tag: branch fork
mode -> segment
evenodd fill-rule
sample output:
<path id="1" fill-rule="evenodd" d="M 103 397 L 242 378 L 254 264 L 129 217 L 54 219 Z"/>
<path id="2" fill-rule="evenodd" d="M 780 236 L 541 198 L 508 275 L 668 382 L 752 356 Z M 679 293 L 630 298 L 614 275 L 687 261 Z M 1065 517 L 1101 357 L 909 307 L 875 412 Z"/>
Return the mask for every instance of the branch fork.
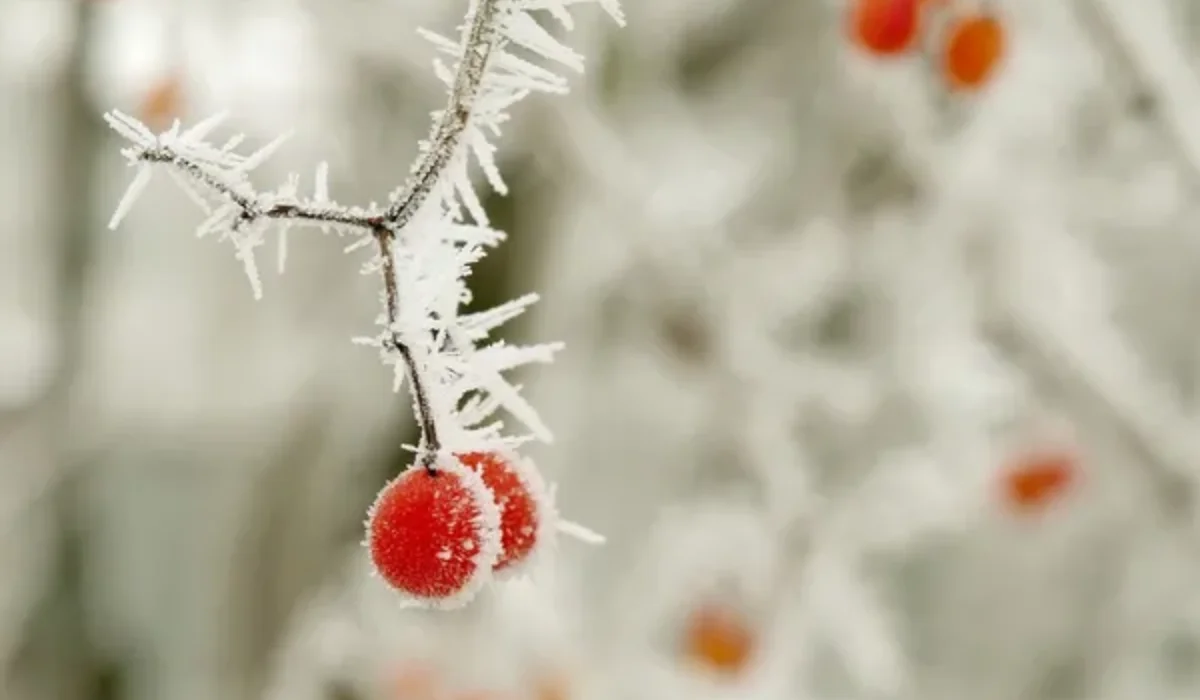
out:
<path id="1" fill-rule="evenodd" d="M 283 135 L 247 156 L 236 152 L 241 135 L 216 148 L 206 140 L 227 118 L 222 113 L 183 130 L 179 123 L 157 135 L 136 119 L 116 111 L 105 115 L 110 126 L 130 143 L 122 152 L 137 173 L 109 224 L 115 229 L 158 168 L 166 171 L 208 215 L 197 235 L 215 233 L 234 244 L 236 256 L 243 264 L 257 299 L 263 294 L 254 256 L 272 225 L 279 226 L 279 268 L 284 268 L 288 231 L 301 226 L 356 239 L 347 252 L 374 244 L 376 254 L 364 270 L 381 275 L 383 311 L 379 336 L 355 341 L 377 347 L 385 363 L 395 365 L 397 385 L 407 379 L 421 433 L 417 464 L 433 474 L 442 451 L 512 445 L 530 438 L 502 436 L 503 424 L 490 418 L 503 407 L 542 442 L 553 438 L 534 410 L 501 374 L 526 364 L 550 362 L 560 344 L 515 347 L 496 342 L 481 346 L 493 329 L 522 313 L 537 297 L 532 294 L 483 312 L 461 315 L 459 305 L 468 295 L 464 280 L 473 264 L 504 237 L 490 228 L 467 170 L 473 159 L 496 191 L 505 191 L 488 139 L 499 134 L 509 106 L 533 92 L 565 93 L 566 81 L 551 71 L 506 51 L 510 44 L 570 69 L 582 71 L 582 58 L 547 32 L 530 14 L 542 10 L 569 30 L 572 25 L 569 7 L 586 1 L 600 5 L 619 25 L 625 22 L 616 0 L 470 0 L 458 41 L 421 30 L 440 53 L 454 56 L 453 72 L 436 59 L 434 68 L 447 87 L 447 104 L 433 115 L 431 131 L 403 184 L 389 196 L 387 206 L 340 206 L 329 197 L 326 165 L 318 166 L 312 197 L 298 196 L 299 178 L 293 175 L 275 192 L 259 192 L 247 177 L 277 151 L 289 136 Z"/>

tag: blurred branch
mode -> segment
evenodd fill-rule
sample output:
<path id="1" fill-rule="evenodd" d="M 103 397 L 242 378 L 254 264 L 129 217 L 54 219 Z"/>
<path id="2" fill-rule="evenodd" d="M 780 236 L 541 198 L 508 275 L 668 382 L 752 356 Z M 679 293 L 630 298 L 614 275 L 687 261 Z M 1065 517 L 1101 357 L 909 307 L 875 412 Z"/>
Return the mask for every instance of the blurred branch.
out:
<path id="1" fill-rule="evenodd" d="M 1141 87 L 1153 101 L 1156 112 L 1164 122 L 1168 132 L 1194 176 L 1200 176 L 1200 85 L 1184 48 L 1185 44 L 1173 26 L 1166 5 L 1155 0 L 1100 0 L 1093 2 L 1077 2 L 1085 21 L 1089 20 L 1094 32 L 1106 46 L 1113 50 L 1136 76 Z"/>
<path id="2" fill-rule="evenodd" d="M 694 90 L 720 77 L 721 70 L 736 68 L 742 53 L 754 47 L 769 44 L 770 33 L 789 29 L 788 15 L 793 9 L 788 3 L 780 3 L 773 0 L 745 0 L 731 5 L 718 17 L 707 23 L 686 41 L 680 54 L 677 66 L 679 81 L 685 90 Z"/>
<path id="3" fill-rule="evenodd" d="M 1033 376 L 1079 399 L 1079 405 L 1099 408 L 1100 417 L 1126 439 L 1143 457 L 1149 467 L 1145 472 L 1164 512 L 1175 518 L 1187 518 L 1194 512 L 1197 478 L 1194 465 L 1200 464 L 1200 446 L 1193 437 L 1195 430 L 1181 410 L 1173 410 L 1167 397 L 1158 395 L 1143 382 L 1122 381 L 1118 374 L 1128 374 L 1131 370 L 1127 363 L 1099 362 L 1074 349 L 1072 345 L 1030 319 L 1013 317 L 1009 326 L 998 333 L 1003 344 L 1017 351 L 1017 363 Z"/>
<path id="4" fill-rule="evenodd" d="M 40 553 L 52 569 L 24 636 L 13 679 L 59 700 L 94 696 L 95 662 L 84 631 L 85 617 L 81 599 L 81 554 L 85 529 L 78 521 L 78 478 L 69 427 L 70 396 L 84 353 L 83 322 L 89 268 L 94 255 L 91 214 L 99 144 L 103 141 L 103 125 L 94 117 L 86 88 L 86 62 L 90 55 L 96 3 L 76 1 L 71 18 L 75 38 L 46 109 L 61 126 L 49 146 L 52 152 L 49 161 L 56 197 L 46 207 L 45 221 L 54 242 L 56 364 L 46 391 L 12 419 L 6 440 L 24 440 L 23 430 L 44 442 L 46 461 L 40 465 L 46 471 L 37 475 L 26 506 L 49 514 L 55 550 Z M 25 531 L 10 536 L 29 537 Z"/>

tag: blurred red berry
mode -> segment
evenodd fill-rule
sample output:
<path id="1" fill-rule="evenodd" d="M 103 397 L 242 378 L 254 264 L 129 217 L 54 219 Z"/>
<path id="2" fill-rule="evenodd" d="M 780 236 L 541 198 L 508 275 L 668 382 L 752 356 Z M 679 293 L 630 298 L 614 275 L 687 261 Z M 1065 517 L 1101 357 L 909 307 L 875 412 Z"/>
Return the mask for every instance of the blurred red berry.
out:
<path id="1" fill-rule="evenodd" d="M 914 46 L 918 33 L 921 0 L 853 0 L 849 30 L 852 42 L 875 56 L 894 56 L 905 53 Z"/>
<path id="2" fill-rule="evenodd" d="M 1043 507 L 1063 494 L 1075 479 L 1077 471 L 1075 456 L 1064 452 L 1045 452 L 1024 457 L 1005 471 L 1002 484 L 1004 499 L 1009 505 L 1021 510 L 1035 510 Z"/>
<path id="3" fill-rule="evenodd" d="M 439 465 L 434 473 L 419 467 L 410 468 L 386 486 L 379 494 L 369 513 L 367 542 L 372 560 L 379 574 L 394 588 L 414 598 L 442 607 L 452 607 L 466 603 L 487 580 L 500 552 L 499 514 L 490 493 L 478 475 L 454 462 Z"/>

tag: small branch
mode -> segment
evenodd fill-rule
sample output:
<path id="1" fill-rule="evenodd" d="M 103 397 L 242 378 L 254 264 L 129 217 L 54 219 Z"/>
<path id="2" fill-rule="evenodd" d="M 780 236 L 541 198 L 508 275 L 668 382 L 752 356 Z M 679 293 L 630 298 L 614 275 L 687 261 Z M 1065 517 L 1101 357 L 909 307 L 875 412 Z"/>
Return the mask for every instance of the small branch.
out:
<path id="1" fill-rule="evenodd" d="M 478 4 L 466 19 L 467 33 L 463 51 L 447 104 L 433 128 L 432 142 L 410 170 L 410 176 L 390 207 L 380 217 L 372 215 L 364 219 L 377 243 L 382 260 L 381 271 L 385 292 L 388 340 L 405 365 L 421 435 L 418 463 L 432 475 L 437 474 L 434 465 L 441 448 L 441 442 L 424 378 L 412 352 L 395 331 L 399 305 L 395 261 L 390 244 L 398 231 L 404 228 L 429 197 L 457 152 L 465 132 L 486 71 L 487 64 L 502 35 L 499 30 L 500 0 L 477 0 Z"/>
<path id="2" fill-rule="evenodd" d="M 386 210 L 369 209 L 351 213 L 336 207 L 295 202 L 264 204 L 260 194 L 240 192 L 198 162 L 167 146 L 159 145 L 143 149 L 137 157 L 141 162 L 166 164 L 176 168 L 241 209 L 240 224 L 248 224 L 260 219 L 270 219 L 286 223 L 343 225 L 374 235 L 384 226 L 389 236 L 404 228 L 433 192 L 460 146 L 485 75 L 489 59 L 502 40 L 500 0 L 473 0 L 477 5 L 468 16 L 464 47 L 446 106 L 434 124 L 430 143 L 410 169 L 410 176 Z"/>
<path id="3" fill-rule="evenodd" d="M 353 212 L 334 206 L 322 206 L 295 202 L 264 205 L 261 195 L 247 195 L 239 192 L 198 163 L 168 147 L 160 146 L 142 151 L 138 159 L 144 162 L 166 164 L 176 168 L 241 209 L 240 223 L 247 224 L 259 219 L 271 219 L 284 222 L 319 225 L 324 224 L 336 224 L 360 229 L 365 233 L 374 231 L 380 223 L 380 211 Z"/>
<path id="4" fill-rule="evenodd" d="M 437 474 L 434 465 L 441 448 L 439 434 L 423 376 L 410 347 L 402 341 L 395 328 L 399 313 L 398 287 L 395 260 L 390 244 L 393 238 L 392 232 L 381 222 L 374 227 L 372 234 L 377 243 L 382 261 L 380 271 L 384 287 L 388 329 L 384 345 L 398 354 L 405 366 L 414 403 L 414 409 L 421 431 L 419 463 L 431 476 Z"/>
<path id="5" fill-rule="evenodd" d="M 182 131 L 178 122 L 168 131 L 157 135 L 135 118 L 116 111 L 106 114 L 108 125 L 134 145 L 121 151 L 138 171 L 114 213 L 109 227 L 117 226 L 146 187 L 155 165 L 164 165 L 183 188 L 209 215 L 197 233 L 219 232 L 234 245 L 258 298 L 262 295 L 254 255 L 268 224 L 305 225 L 359 236 L 346 252 L 377 243 L 385 300 L 384 332 L 368 343 L 381 347 L 386 362 L 404 366 L 421 430 L 419 463 L 433 474 L 446 426 L 435 425 L 433 392 L 443 390 L 451 393 L 472 390 L 453 380 L 444 388 L 423 364 L 428 364 L 416 343 L 435 342 L 429 353 L 447 352 L 446 339 L 417 337 L 426 331 L 401 329 L 401 321 L 419 309 L 400 310 L 398 270 L 394 249 L 422 206 L 431 205 L 442 225 L 427 233 L 446 249 L 445 263 L 453 266 L 417 284 L 449 283 L 451 271 L 456 290 L 470 265 L 479 258 L 478 248 L 494 239 L 467 176 L 468 150 L 474 153 L 490 183 L 500 192 L 504 189 L 484 130 L 497 132 L 506 115 L 503 109 L 531 92 L 561 93 L 567 88 L 555 74 L 515 56 L 499 68 L 496 85 L 484 84 L 493 57 L 502 54 L 510 42 L 556 63 L 582 71 L 582 59 L 543 30 L 529 12 L 546 8 L 567 28 L 571 23 L 567 7 L 580 0 L 556 0 L 544 7 L 503 0 L 470 0 L 457 42 L 426 31 L 439 50 L 454 55 L 456 62 L 445 107 L 434 115 L 429 137 L 424 141 L 403 185 L 391 191 L 388 206 L 348 207 L 329 202 L 325 167 L 318 168 L 314 196 L 303 199 L 297 196 L 299 177 L 294 175 L 275 192 L 259 192 L 247 179 L 287 138 L 282 136 L 246 157 L 234 152 L 244 137 L 239 134 L 219 148 L 206 139 L 226 118 L 222 113 Z M 540 438 L 552 440 L 534 411 L 497 372 L 542 359 L 549 346 L 523 349 L 508 356 L 488 347 L 476 354 L 485 365 L 479 375 L 480 389 L 492 394 L 498 406 L 507 407 Z M 442 304 L 452 302 L 455 297 L 419 294 L 405 303 L 428 304 L 423 313 L 437 317 Z M 594 0 L 618 23 L 625 21 L 616 0 Z M 506 320 L 498 316 L 468 334 L 473 344 L 475 335 Z M 280 237 L 280 261 L 286 252 L 286 238 Z M 449 72 L 439 63 L 439 77 Z M 462 207 L 474 222 L 467 224 Z"/>
<path id="6" fill-rule="evenodd" d="M 403 229 L 426 201 L 455 154 L 465 132 L 486 71 L 487 63 L 502 37 L 499 27 L 501 0 L 471 0 L 478 3 L 465 22 L 468 26 L 464 49 L 447 103 L 432 131 L 431 143 L 410 170 L 410 176 L 383 216 L 395 230 Z"/>

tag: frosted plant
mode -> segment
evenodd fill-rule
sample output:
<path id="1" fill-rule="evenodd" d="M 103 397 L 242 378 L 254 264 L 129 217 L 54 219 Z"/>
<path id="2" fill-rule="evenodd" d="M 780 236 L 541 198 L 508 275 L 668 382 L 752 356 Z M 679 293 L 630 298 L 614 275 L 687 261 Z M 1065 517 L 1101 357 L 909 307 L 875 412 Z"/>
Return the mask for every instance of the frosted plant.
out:
<path id="1" fill-rule="evenodd" d="M 116 111 L 106 114 L 107 123 L 130 143 L 122 152 L 137 173 L 111 219 L 110 228 L 120 224 L 155 172 L 165 170 L 207 215 L 196 234 L 230 241 L 258 299 L 263 295 L 256 253 L 274 234 L 280 272 L 286 263 L 289 230 L 308 227 L 351 240 L 346 252 L 372 248 L 363 274 L 378 274 L 382 282 L 380 328 L 376 336 L 354 340 L 377 348 L 384 363 L 395 368 L 395 392 L 407 381 L 421 433 L 416 463 L 433 474 L 439 457 L 450 453 L 509 448 L 533 439 L 551 442 L 550 429 L 502 373 L 528 364 L 550 362 L 561 343 L 514 346 L 488 340 L 492 330 L 516 317 L 538 299 L 533 293 L 484 311 L 461 315 L 459 306 L 471 300 L 466 280 L 473 265 L 504 238 L 504 233 L 491 228 L 467 169 L 471 160 L 478 164 L 490 186 L 502 195 L 507 190 L 495 163 L 492 139 L 498 136 L 512 105 L 533 92 L 565 94 L 565 78 L 520 56 L 513 49 L 558 66 L 583 71 L 583 58 L 553 37 L 534 16 L 543 11 L 569 31 L 573 26 L 570 5 L 595 1 L 618 25 L 625 22 L 618 0 L 470 0 L 458 41 L 421 29 L 440 54 L 453 57 L 453 67 L 436 58 L 433 69 L 449 90 L 446 105 L 434 113 L 431 134 L 423 143 L 404 183 L 390 194 L 387 205 L 356 206 L 339 204 L 329 196 L 327 164 L 317 166 L 312 196 L 301 196 L 298 174 L 273 191 L 257 190 L 248 177 L 285 143 L 286 134 L 246 156 L 239 152 L 240 134 L 217 147 L 208 139 L 228 116 L 222 113 L 185 129 L 178 123 L 157 135 L 136 119 Z M 525 434 L 508 434 L 495 415 L 502 408 L 523 424 Z M 563 531 L 583 537 L 590 535 L 571 523 L 562 523 Z"/>

